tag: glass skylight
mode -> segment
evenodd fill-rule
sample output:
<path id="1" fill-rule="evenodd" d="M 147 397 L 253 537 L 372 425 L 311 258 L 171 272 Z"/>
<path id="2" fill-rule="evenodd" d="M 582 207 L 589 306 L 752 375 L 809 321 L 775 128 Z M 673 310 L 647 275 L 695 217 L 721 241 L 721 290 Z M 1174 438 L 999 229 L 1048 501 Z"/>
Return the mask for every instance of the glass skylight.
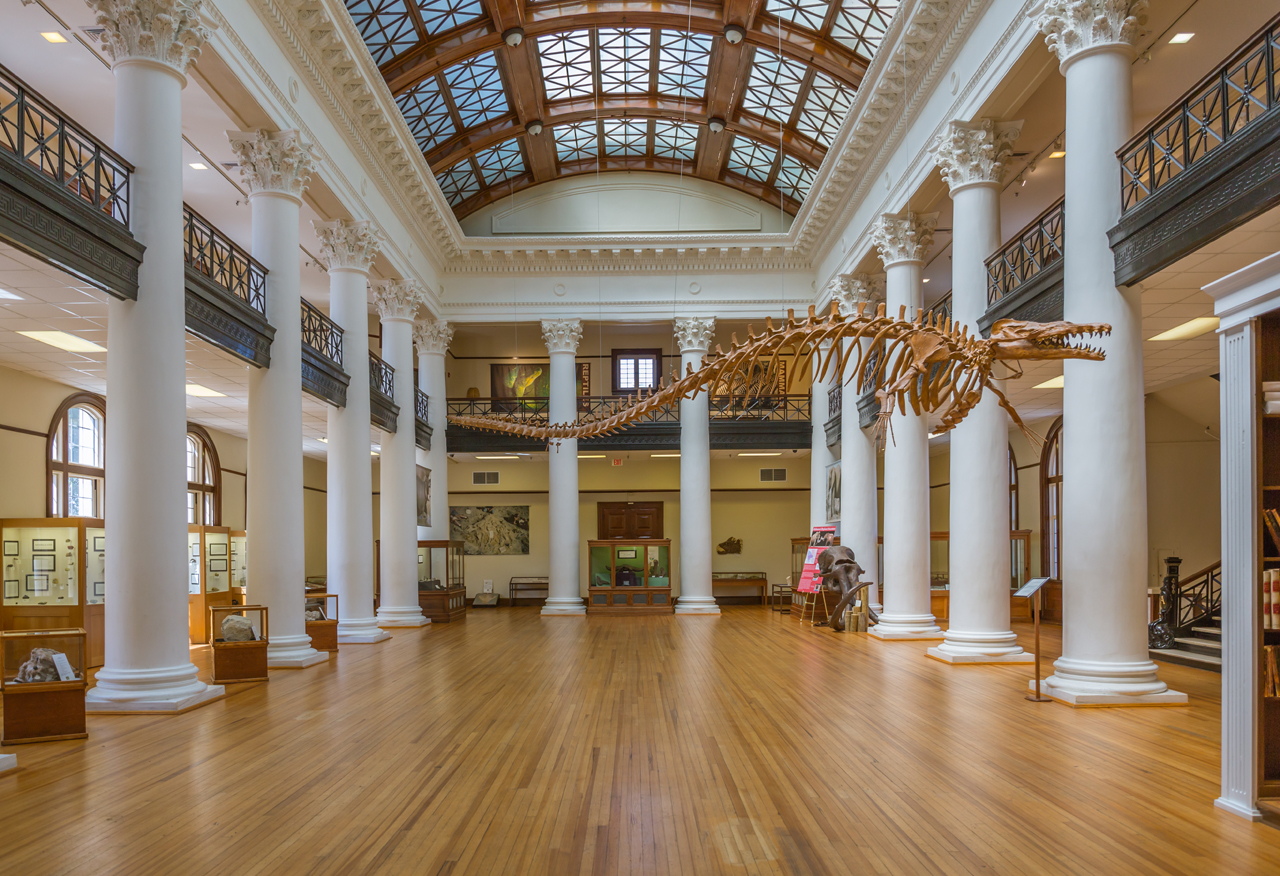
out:
<path id="1" fill-rule="evenodd" d="M 425 153 L 450 137 L 456 129 L 437 79 L 431 76 L 414 89 L 399 96 L 397 102 L 414 138 Z"/>
<path id="2" fill-rule="evenodd" d="M 743 176 L 763 183 L 767 181 L 774 163 L 778 157 L 778 150 L 743 136 L 736 136 L 727 163 L 727 169 Z"/>
<path id="3" fill-rule="evenodd" d="M 525 166 L 518 139 L 513 138 L 477 153 L 475 158 L 486 186 L 492 186 L 498 183 L 519 175 L 524 172 Z"/>
<path id="4" fill-rule="evenodd" d="M 708 35 L 687 33 L 679 31 L 663 30 L 660 35 L 657 91 L 663 94 L 688 97 L 700 97 L 705 94 L 707 82 L 709 57 L 712 37 Z"/>
<path id="5" fill-rule="evenodd" d="M 455 206 L 478 192 L 481 187 L 469 160 L 465 160 L 436 175 L 437 180 L 443 193 L 451 206 Z"/>
<path id="6" fill-rule="evenodd" d="M 853 100 L 854 92 L 824 74 L 815 72 L 807 97 L 796 122 L 796 129 L 813 139 L 825 148 L 829 145 L 848 112 Z"/>
<path id="7" fill-rule="evenodd" d="M 815 169 L 789 155 L 783 154 L 775 184 L 779 191 L 798 202 L 803 201 L 809 191 L 816 172 Z"/>
<path id="8" fill-rule="evenodd" d="M 766 7 L 767 11 L 778 18 L 792 22 L 816 32 L 820 31 L 830 7 L 830 0 L 768 0 Z"/>
<path id="9" fill-rule="evenodd" d="M 427 34 L 432 35 L 446 31 L 485 15 L 483 6 L 480 0 L 418 0 L 418 6 Z"/>
<path id="10" fill-rule="evenodd" d="M 656 120 L 654 124 L 654 156 L 692 161 L 695 155 L 698 132 L 698 125 L 690 123 Z"/>
<path id="11" fill-rule="evenodd" d="M 597 32 L 602 90 L 606 93 L 643 93 L 649 91 L 649 83 L 651 59 L 651 30 L 635 28 L 600 28 Z"/>
<path id="12" fill-rule="evenodd" d="M 837 13 L 831 28 L 831 37 L 869 59 L 873 56 L 880 46 L 889 24 L 899 5 L 898 0 L 843 0 L 841 8 Z"/>
<path id="13" fill-rule="evenodd" d="M 606 119 L 601 121 L 604 147 L 604 153 L 609 156 L 637 156 L 647 154 L 647 124 L 644 120 L 616 119 Z"/>
<path id="14" fill-rule="evenodd" d="M 589 95 L 594 92 L 590 31 L 585 30 L 539 37 L 538 46 L 547 100 Z"/>
<path id="15" fill-rule="evenodd" d="M 596 157 L 598 147 L 597 126 L 596 121 L 589 121 L 557 126 L 553 129 L 555 140 L 558 160 L 564 162 Z"/>
<path id="16" fill-rule="evenodd" d="M 413 19 L 407 11 L 404 0 L 345 0 L 346 5 L 374 60 L 379 65 L 417 44 L 418 38 Z"/>
<path id="17" fill-rule="evenodd" d="M 785 122 L 789 120 L 806 71 L 805 65 L 781 57 L 770 51 L 757 47 L 749 80 L 742 99 L 742 108 L 771 120 Z"/>
<path id="18" fill-rule="evenodd" d="M 444 73 L 461 124 L 464 129 L 507 113 L 510 108 L 494 55 L 490 52 L 449 68 Z"/>

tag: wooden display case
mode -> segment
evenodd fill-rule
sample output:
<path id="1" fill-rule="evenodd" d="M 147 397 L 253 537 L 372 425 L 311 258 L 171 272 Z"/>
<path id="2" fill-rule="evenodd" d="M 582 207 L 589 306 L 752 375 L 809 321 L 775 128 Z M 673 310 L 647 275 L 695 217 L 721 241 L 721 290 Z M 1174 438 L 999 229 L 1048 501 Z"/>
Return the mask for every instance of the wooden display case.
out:
<path id="1" fill-rule="evenodd" d="M 105 528 L 102 520 L 89 518 L 20 518 L 0 520 L 0 564 L 3 568 L 3 601 L 0 605 L 0 630 L 86 629 L 85 657 L 87 667 L 102 665 L 104 654 L 105 616 Z"/>
<path id="2" fill-rule="evenodd" d="M 338 653 L 338 625 L 339 619 L 337 595 L 323 592 L 319 593 L 308 592 L 305 597 L 304 612 L 312 612 L 317 611 L 323 616 L 318 619 L 306 619 L 305 624 L 306 634 L 311 637 L 311 647 L 318 651 Z"/>
<path id="3" fill-rule="evenodd" d="M 86 633 L 84 629 L 0 631 L 0 692 L 3 696 L 3 724 L 0 730 L 0 743 L 13 744 L 83 738 L 87 736 L 85 714 L 85 646 Z M 51 668 L 58 676 L 57 680 L 19 681 L 20 672 L 37 648 L 49 649 L 67 659 L 65 663 L 56 660 Z"/>
<path id="4" fill-rule="evenodd" d="M 418 598 L 423 614 L 434 623 L 444 623 L 466 621 L 466 595 L 464 543 L 459 540 L 428 540 L 418 542 Z"/>
<path id="5" fill-rule="evenodd" d="M 210 640 L 210 629 L 207 625 L 211 606 L 232 606 L 232 599 L 230 561 L 231 531 L 228 527 L 188 525 L 189 640 L 193 644 L 202 644 Z"/>
<path id="6" fill-rule="evenodd" d="M 1280 798 L 1280 696 L 1268 696 L 1267 678 L 1270 666 L 1270 649 L 1280 650 L 1280 629 L 1266 629 L 1265 614 L 1269 608 L 1268 595 L 1260 585 L 1252 597 L 1256 600 L 1260 627 L 1257 652 L 1257 675 L 1262 689 L 1257 717 L 1259 744 L 1259 797 Z M 1261 550 L 1261 572 L 1280 569 L 1280 545 L 1267 521 L 1267 512 L 1280 510 L 1280 414 L 1267 414 L 1265 402 L 1257 404 L 1258 430 L 1259 519 L 1259 546 Z M 1260 351 L 1259 384 L 1280 382 L 1280 315 L 1273 313 L 1259 319 Z M 1223 639 L 1227 640 L 1230 632 L 1224 628 Z M 1276 653 L 1276 659 L 1280 664 L 1280 653 Z"/>
<path id="7" fill-rule="evenodd" d="M 669 539 L 641 539 L 637 540 L 592 540 L 588 542 L 589 564 L 588 613 L 609 615 L 648 614 L 670 614 L 674 612 L 671 594 Z"/>
<path id="8" fill-rule="evenodd" d="M 237 606 L 226 605 L 209 607 L 209 627 L 211 634 L 209 641 L 212 650 L 213 684 L 239 682 L 268 681 L 267 652 L 269 640 L 268 617 L 268 607 L 255 605 Z M 239 615 L 249 618 L 254 627 L 255 640 L 227 642 L 221 638 L 222 620 L 231 615 Z"/>
<path id="9" fill-rule="evenodd" d="M 247 587 L 247 533 L 244 531 L 230 530 L 230 554 L 229 563 L 231 578 L 231 605 L 243 605 L 248 604 Z"/>

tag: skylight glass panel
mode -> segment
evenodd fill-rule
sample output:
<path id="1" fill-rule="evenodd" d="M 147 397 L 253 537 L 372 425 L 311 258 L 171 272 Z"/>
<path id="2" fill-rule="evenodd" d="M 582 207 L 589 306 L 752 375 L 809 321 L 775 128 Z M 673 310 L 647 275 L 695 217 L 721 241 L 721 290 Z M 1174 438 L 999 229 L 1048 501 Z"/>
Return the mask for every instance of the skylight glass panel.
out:
<path id="1" fill-rule="evenodd" d="M 513 138 L 490 148 L 480 151 L 475 157 L 486 186 L 492 186 L 518 175 L 524 172 L 524 163 L 517 139 Z"/>
<path id="2" fill-rule="evenodd" d="M 806 71 L 804 65 L 780 57 L 772 52 L 756 47 L 749 81 L 742 98 L 742 107 L 758 115 L 781 122 L 789 120 Z"/>
<path id="3" fill-rule="evenodd" d="M 596 121 L 557 125 L 553 130 L 556 144 L 557 159 L 562 162 L 573 161 L 595 157 L 598 143 Z"/>
<path id="4" fill-rule="evenodd" d="M 768 0 L 766 7 L 767 11 L 779 19 L 790 21 L 816 32 L 820 31 L 830 7 L 829 0 Z"/>
<path id="5" fill-rule="evenodd" d="M 708 72 L 708 63 L 712 39 L 710 35 L 688 33 L 679 31 L 663 30 L 660 34 L 657 91 L 662 94 L 689 97 L 701 97 L 705 94 Z"/>
<path id="6" fill-rule="evenodd" d="M 606 119 L 601 122 L 603 137 L 604 153 L 609 156 L 634 156 L 645 155 L 647 151 L 647 123 L 641 120 L 628 120 Z"/>
<path id="7" fill-rule="evenodd" d="M 643 93 L 648 91 L 652 30 L 635 28 L 600 28 L 597 33 L 602 90 L 606 93 Z"/>
<path id="8" fill-rule="evenodd" d="M 803 201 L 809 190 L 816 172 L 814 168 L 784 153 L 774 185 L 784 194 L 796 201 Z"/>
<path id="9" fill-rule="evenodd" d="M 396 101 L 421 151 L 426 152 L 450 137 L 456 130 L 437 80 L 434 76 L 425 80 L 412 90 L 399 96 Z"/>
<path id="10" fill-rule="evenodd" d="M 593 93 L 593 74 L 590 31 L 583 30 L 545 36 L 538 39 L 538 47 L 547 100 L 589 95 Z"/>
<path id="11" fill-rule="evenodd" d="M 694 158 L 698 134 L 698 125 L 688 123 L 659 120 L 655 122 L 654 137 L 654 156 L 677 159 L 690 160 Z"/>
<path id="12" fill-rule="evenodd" d="M 796 124 L 797 130 L 815 140 L 824 147 L 828 146 L 845 118 L 852 103 L 854 92 L 822 73 L 816 73 Z"/>
<path id="13" fill-rule="evenodd" d="M 767 182 L 772 167 L 778 156 L 778 150 L 745 137 L 735 137 L 731 152 L 727 161 L 727 169 L 746 177 L 761 182 Z"/>
<path id="14" fill-rule="evenodd" d="M 464 160 L 435 176 L 450 206 L 455 206 L 480 191 L 480 185 L 469 161 Z"/>
<path id="15" fill-rule="evenodd" d="M 446 31 L 485 15 L 481 0 L 418 0 L 418 6 L 427 34 L 432 35 Z"/>
<path id="16" fill-rule="evenodd" d="M 463 129 L 469 128 L 504 114 L 510 109 L 499 71 L 493 53 L 488 53 L 446 69 L 444 74 Z"/>
<path id="17" fill-rule="evenodd" d="M 879 48 L 892 18 L 900 4 L 895 0 L 843 0 L 841 8 L 836 14 L 831 30 L 831 37 L 869 59 Z"/>
<path id="18" fill-rule="evenodd" d="M 379 65 L 416 44 L 418 39 L 412 17 L 409 13 L 404 0 L 346 0 L 346 5 L 374 60 Z"/>

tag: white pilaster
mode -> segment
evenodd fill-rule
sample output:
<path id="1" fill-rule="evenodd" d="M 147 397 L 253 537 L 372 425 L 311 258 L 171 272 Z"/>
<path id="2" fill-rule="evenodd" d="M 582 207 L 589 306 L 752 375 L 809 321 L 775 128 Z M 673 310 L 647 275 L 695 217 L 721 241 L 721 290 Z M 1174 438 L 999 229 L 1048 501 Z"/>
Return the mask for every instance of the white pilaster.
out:
<path id="1" fill-rule="evenodd" d="M 313 162 L 297 131 L 270 132 L 228 132 L 229 141 L 240 162 L 241 177 L 249 193 L 252 222 L 252 254 L 267 267 L 267 319 L 275 327 L 270 368 L 251 369 L 249 377 L 247 518 L 250 546 L 248 565 L 250 601 L 270 609 L 269 668 L 301 668 L 327 661 L 328 655 L 314 650 L 305 631 L 305 537 L 303 521 L 303 476 L 301 394 L 301 319 L 299 227 L 301 199 Z"/>
<path id="2" fill-rule="evenodd" d="M 368 347 L 368 275 L 381 240 L 370 222 L 342 220 L 313 224 L 321 243 L 321 258 L 328 270 L 330 285 L 330 316 L 343 331 L 343 367 L 350 380 L 345 407 L 327 407 L 327 589 L 338 596 L 338 640 L 340 644 L 374 643 L 391 638 L 378 625 L 374 610 L 371 464 L 369 452 L 370 414 Z"/>
<path id="3" fill-rule="evenodd" d="M 680 594 L 675 611 L 680 614 L 718 615 L 721 611 L 715 601 L 711 584 L 712 558 L 710 479 L 709 414 L 708 393 L 699 391 L 693 398 L 680 400 Z M 691 317 L 675 320 L 675 337 L 681 355 L 680 374 L 700 368 L 714 336 L 714 318 Z"/>
<path id="4" fill-rule="evenodd" d="M 185 73 L 210 35 L 199 20 L 199 0 L 91 0 L 116 80 L 114 147 L 136 167 L 130 182 L 130 230 L 148 250 L 139 271 L 137 301 L 108 298 L 107 389 L 111 414 L 106 423 L 106 465 L 117 488 L 106 490 L 104 515 L 113 545 L 106 558 L 106 582 L 111 594 L 105 608 L 105 664 L 85 697 L 87 711 L 179 711 L 223 695 L 223 687 L 201 683 L 189 658 L 186 588 L 173 586 L 186 575 L 185 358 L 181 92 L 186 83 Z"/>
<path id="5" fill-rule="evenodd" d="M 843 387 L 841 398 L 841 509 L 840 532 L 842 545 L 851 548 L 864 571 L 863 579 L 874 582 L 866 592 L 871 608 L 880 613 L 878 546 L 879 530 L 878 451 L 871 431 L 860 428 L 856 368 L 859 353 L 855 350 L 850 355 L 848 366 L 841 376 Z M 841 315 L 851 317 L 860 303 L 866 303 L 868 310 L 884 299 L 883 282 L 862 273 L 849 277 L 839 277 L 831 297 L 839 303 Z M 860 342 L 864 350 L 870 346 L 870 338 Z"/>
<path id="6" fill-rule="evenodd" d="M 1035 658 L 1020 647 L 1011 629 L 1010 606 L 1011 578 L 1009 492 L 1008 415 L 989 392 L 951 434 L 950 458 L 949 622 L 944 644 L 928 649 L 928 655 L 949 663 L 1029 662 Z M 1007 159 L 1023 123 L 985 120 L 974 123 L 952 122 L 931 148 L 953 199 L 952 292 L 954 322 L 979 335 L 978 320 L 987 308 L 986 259 L 1001 246 L 999 196 Z"/>
<path id="7" fill-rule="evenodd" d="M 830 343 L 823 343 L 821 355 L 815 355 L 811 360 L 811 446 L 810 527 L 838 522 L 828 519 L 826 497 L 827 470 L 834 458 L 826 442 L 825 425 L 829 417 L 828 391 L 832 373 L 828 370 L 826 381 L 819 378 L 819 370 L 830 354 Z"/>
<path id="8" fill-rule="evenodd" d="M 446 370 L 446 354 L 454 332 L 453 327 L 445 321 L 420 322 L 415 325 L 414 338 L 418 351 L 419 388 L 428 396 L 428 425 L 432 428 L 431 449 L 422 454 L 431 478 L 429 502 L 431 521 L 430 527 L 419 527 L 420 539 L 445 540 L 449 538 L 448 489 L 446 429 L 447 421 Z"/>
<path id="9" fill-rule="evenodd" d="M 1109 322 L 1113 332 L 1100 343 L 1106 354 L 1105 362 L 1065 361 L 1063 404 L 1063 652 L 1042 687 L 1047 695 L 1073 705 L 1185 704 L 1186 695 L 1168 690 L 1147 653 L 1147 505 L 1140 289 L 1117 289 L 1107 233 L 1121 214 L 1120 171 L 1116 152 L 1129 137 L 1131 122 L 1131 67 L 1146 0 L 1050 0 L 1039 13 L 1037 22 L 1059 59 L 1066 81 L 1064 294 L 1064 318 L 1073 322 Z"/>
<path id="10" fill-rule="evenodd" d="M 930 551 L 928 417 L 915 414 L 908 405 L 906 412 L 893 411 L 891 433 L 886 436 L 884 484 L 884 609 L 879 622 L 868 630 L 869 634 L 880 639 L 942 639 L 941 631 L 930 610 Z M 888 312 L 896 316 L 902 306 L 910 319 L 923 305 L 922 270 L 936 224 L 936 213 L 920 216 L 909 212 L 905 218 L 883 215 L 876 229 L 874 238 L 886 270 L 886 299 Z"/>
<path id="11" fill-rule="evenodd" d="M 416 458 L 413 365 L 413 328 L 417 311 L 425 302 L 425 297 L 415 280 L 390 280 L 375 284 L 373 297 L 382 325 L 382 357 L 393 369 L 393 400 L 399 409 L 395 432 L 382 431 L 380 461 L 380 600 L 377 615 L 379 625 L 385 627 L 419 627 L 431 622 L 422 613 L 418 598 L 416 499 Z"/>
<path id="12" fill-rule="evenodd" d="M 550 522 L 550 562 L 549 595 L 542 609 L 542 615 L 583 615 L 585 610 L 581 594 L 577 439 L 567 439 L 548 445 L 549 465 L 548 507 Z M 550 356 L 549 422 L 554 425 L 574 423 L 577 418 L 577 399 L 575 354 L 582 335 L 581 321 L 576 319 L 542 320 L 542 331 Z"/>

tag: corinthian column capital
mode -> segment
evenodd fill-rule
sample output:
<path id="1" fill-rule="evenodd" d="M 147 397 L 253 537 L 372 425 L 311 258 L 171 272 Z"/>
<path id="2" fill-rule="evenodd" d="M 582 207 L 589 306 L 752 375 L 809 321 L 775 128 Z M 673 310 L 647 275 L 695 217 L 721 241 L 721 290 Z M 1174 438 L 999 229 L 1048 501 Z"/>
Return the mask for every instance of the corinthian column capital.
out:
<path id="1" fill-rule="evenodd" d="M 997 122 L 990 119 L 982 119 L 975 122 L 952 121 L 929 149 L 952 193 L 965 186 L 975 184 L 999 184 L 1003 179 L 1007 160 L 1012 151 L 1012 145 L 1020 134 L 1023 121 Z"/>
<path id="2" fill-rule="evenodd" d="M 371 222 L 340 219 L 329 222 L 313 222 L 313 227 L 320 241 L 320 258 L 327 270 L 348 269 L 368 274 L 377 255 L 383 236 Z"/>
<path id="3" fill-rule="evenodd" d="M 680 353 L 705 353 L 709 350 L 714 334 L 715 318 L 688 317 L 674 320 L 674 327 L 677 344 Z"/>
<path id="4" fill-rule="evenodd" d="M 416 280 L 387 280 L 371 284 L 373 302 L 378 311 L 382 321 L 404 321 L 413 322 L 419 309 L 425 302 L 425 294 Z"/>
<path id="5" fill-rule="evenodd" d="M 197 58 L 210 36 L 210 27 L 200 16 L 201 0 L 85 0 L 95 14 L 96 24 L 104 29 L 97 37 L 115 65 L 132 60 L 152 61 L 165 65 L 184 77 L 188 68 Z"/>
<path id="6" fill-rule="evenodd" d="M 1096 47 L 1113 46 L 1131 52 L 1145 31 L 1147 0 L 1049 0 L 1029 14 L 1044 35 L 1049 49 L 1057 55 L 1060 65 L 1064 65 L 1079 52 Z"/>
<path id="7" fill-rule="evenodd" d="M 454 329 L 447 321 L 439 320 L 419 321 L 415 323 L 413 333 L 414 341 L 418 348 L 420 354 L 430 353 L 445 354 L 453 337 Z"/>
<path id="8" fill-rule="evenodd" d="M 541 321 L 542 334 L 549 353 L 565 352 L 575 353 L 581 340 L 582 334 L 582 324 L 580 319 L 550 319 Z"/>
<path id="9" fill-rule="evenodd" d="M 918 214 L 908 212 L 905 218 L 887 214 L 882 215 L 873 232 L 873 243 L 879 250 L 882 262 L 887 267 L 892 264 L 910 261 L 923 262 L 931 245 L 938 218 L 938 213 Z"/>
<path id="10" fill-rule="evenodd" d="M 836 301 L 841 315 L 845 317 L 854 316 L 860 303 L 873 304 L 884 299 L 884 279 L 864 273 L 857 273 L 850 275 L 839 275 L 833 279 L 829 285 L 832 300 Z"/>
<path id="11" fill-rule="evenodd" d="M 261 130 L 251 131 L 228 131 L 227 135 L 231 146 L 239 161 L 241 177 L 251 195 L 262 193 L 288 194 L 300 201 L 307 182 L 312 174 L 314 165 L 308 146 L 304 144 L 297 130 L 288 130 L 271 133 Z"/>

